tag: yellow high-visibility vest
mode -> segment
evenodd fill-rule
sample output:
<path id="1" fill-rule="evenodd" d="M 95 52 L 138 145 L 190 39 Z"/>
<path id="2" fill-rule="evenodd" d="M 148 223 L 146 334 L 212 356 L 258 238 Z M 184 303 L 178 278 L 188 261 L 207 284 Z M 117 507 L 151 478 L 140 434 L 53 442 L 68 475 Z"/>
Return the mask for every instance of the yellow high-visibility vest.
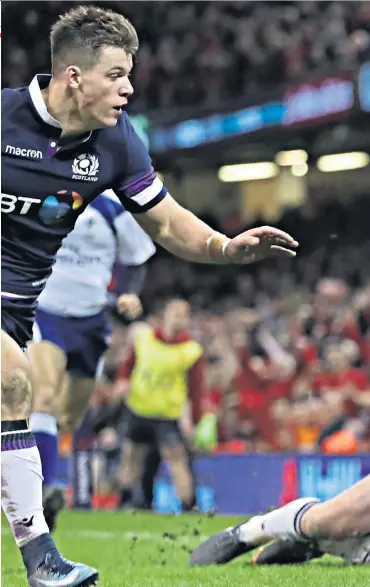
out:
<path id="1" fill-rule="evenodd" d="M 203 353 L 201 345 L 193 340 L 177 343 L 167 343 L 157 338 L 152 330 L 146 329 L 138 333 L 134 343 L 135 355 L 135 363 L 130 382 L 130 390 L 127 400 L 128 407 L 137 415 L 150 418 L 159 418 L 175 420 L 181 418 L 187 396 L 187 373 Z"/>

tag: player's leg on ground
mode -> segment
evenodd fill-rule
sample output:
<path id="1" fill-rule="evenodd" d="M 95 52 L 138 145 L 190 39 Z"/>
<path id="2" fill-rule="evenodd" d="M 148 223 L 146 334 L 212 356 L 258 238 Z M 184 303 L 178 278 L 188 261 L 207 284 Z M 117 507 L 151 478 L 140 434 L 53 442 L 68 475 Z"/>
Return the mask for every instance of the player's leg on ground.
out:
<path id="1" fill-rule="evenodd" d="M 189 466 L 189 457 L 181 431 L 177 421 L 163 421 L 158 424 L 157 436 L 159 448 L 162 460 L 166 460 L 169 464 L 177 495 L 181 499 L 183 511 L 190 511 L 195 505 L 195 489 L 193 476 Z"/>
<path id="2" fill-rule="evenodd" d="M 279 537 L 285 540 L 305 540 L 298 530 L 301 515 L 310 507 L 319 501 L 314 498 L 301 498 L 267 514 L 252 517 L 249 521 L 228 529 L 211 537 L 194 550 L 190 558 L 190 565 L 201 565 L 224 564 L 243 554 L 252 550 L 259 546 L 267 543 L 275 537 Z"/>
<path id="3" fill-rule="evenodd" d="M 266 564 L 300 562 L 319 556 L 323 552 L 340 556 L 349 562 L 360 562 L 367 557 L 368 540 L 360 538 L 370 533 L 370 475 L 349 489 L 332 499 L 322 503 L 301 504 L 301 500 L 297 500 L 286 506 L 259 518 L 254 519 L 242 526 L 240 533 L 243 540 L 250 540 L 252 536 L 256 540 L 262 540 L 262 536 L 266 533 L 266 540 L 275 537 L 284 539 L 263 549 L 256 559 L 256 564 Z"/>
<path id="4" fill-rule="evenodd" d="M 32 399 L 31 390 L 31 368 L 28 360 L 16 343 L 9 335 L 2 331 L 1 337 L 2 426 L 1 436 L 2 452 L 2 508 L 9 522 L 17 544 L 20 549 L 27 572 L 29 585 L 35 587 L 41 585 L 39 579 L 43 580 L 43 584 L 73 586 L 93 584 L 99 575 L 95 569 L 67 561 L 60 556 L 51 537 L 43 515 L 42 498 L 42 472 L 39 452 L 28 422 Z"/>
<path id="5" fill-rule="evenodd" d="M 366 536 L 355 535 L 349 538 L 319 539 L 311 539 L 303 541 L 299 539 L 292 540 L 278 539 L 266 545 L 258 552 L 254 558 L 254 564 L 261 565 L 303 563 L 326 554 L 328 554 L 340 557 L 348 564 L 370 564 L 370 533 Z"/>
<path id="6" fill-rule="evenodd" d="M 370 533 L 370 476 L 367 476 L 352 487 L 332 499 L 322 503 L 313 498 L 304 498 L 296 500 L 279 509 L 259 517 L 253 518 L 242 527 L 242 535 L 249 536 L 253 535 L 257 540 L 262 540 L 264 535 L 268 538 L 291 538 L 334 539 L 349 538 L 355 535 L 364 535 Z"/>
<path id="7" fill-rule="evenodd" d="M 364 535 L 370 533 L 370 475 L 369 475 L 344 492 L 330 500 L 316 505 L 303 514 L 300 523 L 300 530 L 304 535 L 318 539 L 321 538 L 335 539 L 357 535 Z"/>

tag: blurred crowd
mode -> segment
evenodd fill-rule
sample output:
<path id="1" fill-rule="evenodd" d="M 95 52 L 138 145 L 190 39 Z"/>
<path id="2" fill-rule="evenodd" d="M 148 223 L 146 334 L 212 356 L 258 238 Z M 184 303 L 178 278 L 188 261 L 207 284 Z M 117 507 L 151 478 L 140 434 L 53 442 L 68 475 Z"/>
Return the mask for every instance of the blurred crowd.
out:
<path id="1" fill-rule="evenodd" d="M 370 451 L 370 295 L 368 219 L 370 214 L 370 199 L 365 197 L 344 205 L 333 200 L 309 210 L 304 208 L 287 212 L 277 226 L 292 233 L 301 242 L 299 257 L 291 261 L 276 259 L 244 268 L 201 266 L 181 261 L 159 250 L 150 266 L 144 298 L 149 323 L 158 326 L 164 300 L 179 296 L 188 300 L 192 308 L 192 334 L 203 345 L 206 361 L 207 382 L 202 401 L 202 414 L 215 414 L 217 425 L 217 451 L 288 451 L 340 453 Z M 127 327 L 117 326 L 107 366 L 114 384 L 115 372 L 127 349 Z M 228 230 L 212 219 L 219 229 Z"/>
<path id="2" fill-rule="evenodd" d="M 205 1 L 112 2 L 108 1 L 95 3 L 121 11 L 132 20 L 138 31 L 141 44 L 133 76 L 135 89 L 134 108 L 141 111 L 180 106 L 218 107 L 225 100 L 247 96 L 251 100 L 254 93 L 273 88 L 288 80 L 297 80 L 312 73 L 338 68 L 354 68 L 362 60 L 370 57 L 370 5 L 367 1 L 350 2 L 332 1 L 268 2 L 230 1 Z M 48 28 L 57 16 L 76 3 L 54 1 L 50 2 L 4 2 L 2 11 L 4 62 L 2 72 L 2 84 L 13 87 L 25 85 L 35 73 L 49 71 Z"/>

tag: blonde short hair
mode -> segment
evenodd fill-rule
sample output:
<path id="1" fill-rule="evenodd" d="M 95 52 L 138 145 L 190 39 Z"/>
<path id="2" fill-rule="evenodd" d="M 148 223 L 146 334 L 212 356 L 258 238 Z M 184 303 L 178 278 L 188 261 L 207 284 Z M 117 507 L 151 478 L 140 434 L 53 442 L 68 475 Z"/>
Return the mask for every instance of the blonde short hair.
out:
<path id="1" fill-rule="evenodd" d="M 130 54 L 135 55 L 139 47 L 137 32 L 129 20 L 122 15 L 111 10 L 93 6 L 78 6 L 61 15 L 52 27 L 50 35 L 52 70 L 54 75 L 69 65 L 76 64 L 88 69 L 94 66 L 99 60 L 101 49 L 108 46 L 120 47 Z"/>

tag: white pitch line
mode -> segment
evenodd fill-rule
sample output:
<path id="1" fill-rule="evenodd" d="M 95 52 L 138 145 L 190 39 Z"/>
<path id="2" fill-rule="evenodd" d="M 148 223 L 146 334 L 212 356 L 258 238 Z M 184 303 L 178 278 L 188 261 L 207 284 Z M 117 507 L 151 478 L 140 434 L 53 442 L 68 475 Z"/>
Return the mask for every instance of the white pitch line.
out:
<path id="1" fill-rule="evenodd" d="M 145 532 L 141 531 L 135 532 L 130 532 L 90 530 L 80 530 L 68 531 L 62 531 L 63 537 L 102 540 L 113 540 L 117 539 L 129 541 L 135 537 L 139 540 L 162 540 L 166 538 L 162 535 L 165 533 L 153 532 Z M 180 535 L 176 534 L 176 540 L 184 544 L 190 543 L 192 539 L 204 540 L 208 538 L 208 535 L 199 535 L 192 537 L 185 535 Z M 5 536 L 11 535 L 11 531 L 10 528 L 1 528 L 1 534 Z M 167 540 L 172 541 L 171 539 L 167 538 Z"/>

